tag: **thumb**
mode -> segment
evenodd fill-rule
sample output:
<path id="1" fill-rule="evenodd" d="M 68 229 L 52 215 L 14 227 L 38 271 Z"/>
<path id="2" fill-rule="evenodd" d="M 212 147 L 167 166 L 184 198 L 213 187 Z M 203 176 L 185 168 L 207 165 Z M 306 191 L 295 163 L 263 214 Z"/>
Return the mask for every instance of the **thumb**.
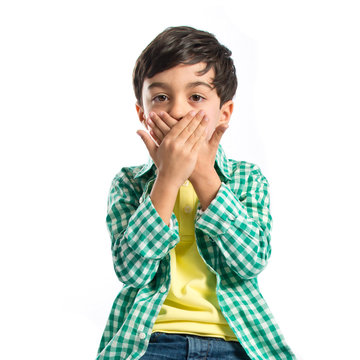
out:
<path id="1" fill-rule="evenodd" d="M 220 125 L 215 129 L 209 142 L 210 146 L 214 147 L 217 149 L 221 139 L 223 135 L 229 126 L 228 124 L 223 124 L 221 125 Z"/>
<path id="2" fill-rule="evenodd" d="M 155 153 L 156 151 L 156 147 L 157 147 L 153 140 L 151 138 L 146 131 L 142 130 L 135 131 L 141 138 L 145 144 L 145 145 L 148 150 L 151 157 L 154 158 Z"/>

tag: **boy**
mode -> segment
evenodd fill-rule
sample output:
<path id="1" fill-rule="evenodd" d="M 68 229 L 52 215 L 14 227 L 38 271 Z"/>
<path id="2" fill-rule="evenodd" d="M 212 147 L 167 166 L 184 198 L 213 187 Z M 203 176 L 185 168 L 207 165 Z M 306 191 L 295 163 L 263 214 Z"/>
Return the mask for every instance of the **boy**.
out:
<path id="1" fill-rule="evenodd" d="M 228 126 L 233 109 L 233 99 L 237 86 L 236 74 L 230 51 L 218 42 L 212 34 L 185 26 L 166 28 L 147 46 L 137 60 L 133 74 L 133 84 L 137 101 L 136 108 L 139 119 L 150 133 L 152 138 L 143 130 L 138 131 L 150 155 L 147 164 L 122 168 L 112 181 L 108 201 L 107 225 L 111 237 L 114 268 L 117 276 L 124 285 L 114 302 L 99 346 L 97 359 L 209 359 L 295 359 L 258 288 L 257 276 L 266 266 L 271 253 L 270 236 L 272 221 L 268 188 L 269 184 L 257 165 L 227 158 L 220 144 L 220 140 Z"/>

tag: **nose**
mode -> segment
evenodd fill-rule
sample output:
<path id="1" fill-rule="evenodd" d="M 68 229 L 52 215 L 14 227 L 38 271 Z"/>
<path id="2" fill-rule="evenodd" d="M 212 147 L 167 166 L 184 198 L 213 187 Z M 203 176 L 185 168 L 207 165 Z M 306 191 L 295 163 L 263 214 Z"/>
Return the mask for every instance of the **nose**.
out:
<path id="1" fill-rule="evenodd" d="M 172 104 L 170 104 L 168 111 L 169 115 L 175 119 L 179 121 L 190 111 L 192 110 L 192 108 L 185 98 L 184 100 L 177 98 L 173 100 Z"/>

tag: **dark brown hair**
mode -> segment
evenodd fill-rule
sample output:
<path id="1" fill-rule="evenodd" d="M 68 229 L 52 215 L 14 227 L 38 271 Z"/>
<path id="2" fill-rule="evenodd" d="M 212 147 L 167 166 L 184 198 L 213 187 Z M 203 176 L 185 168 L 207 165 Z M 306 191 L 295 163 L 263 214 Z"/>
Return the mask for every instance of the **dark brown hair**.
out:
<path id="1" fill-rule="evenodd" d="M 180 64 L 196 64 L 203 61 L 208 65 L 198 75 L 206 74 L 213 66 L 215 74 L 213 84 L 220 99 L 220 108 L 226 101 L 230 100 L 234 97 L 237 87 L 237 80 L 235 67 L 231 58 L 232 52 L 226 47 L 220 44 L 213 34 L 187 26 L 180 26 L 176 27 L 168 27 L 155 38 L 141 53 L 136 62 L 133 72 L 133 87 L 138 104 L 142 107 L 142 89 L 145 78 L 150 78 L 157 74 Z"/>

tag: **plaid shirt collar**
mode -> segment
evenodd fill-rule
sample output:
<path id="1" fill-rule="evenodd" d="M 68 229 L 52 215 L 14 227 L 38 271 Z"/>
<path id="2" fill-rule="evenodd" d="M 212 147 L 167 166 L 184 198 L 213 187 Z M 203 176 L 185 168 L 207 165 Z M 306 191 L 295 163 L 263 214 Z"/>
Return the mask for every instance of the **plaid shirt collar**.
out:
<path id="1" fill-rule="evenodd" d="M 230 180 L 231 178 L 231 165 L 227 157 L 226 156 L 221 144 L 219 144 L 215 160 L 215 164 L 220 171 L 224 177 Z M 147 162 L 140 170 L 135 176 L 135 178 L 143 176 L 147 172 L 152 169 L 153 172 L 157 175 L 158 170 L 157 169 L 157 168 L 149 154 L 148 156 L 148 160 Z"/>

